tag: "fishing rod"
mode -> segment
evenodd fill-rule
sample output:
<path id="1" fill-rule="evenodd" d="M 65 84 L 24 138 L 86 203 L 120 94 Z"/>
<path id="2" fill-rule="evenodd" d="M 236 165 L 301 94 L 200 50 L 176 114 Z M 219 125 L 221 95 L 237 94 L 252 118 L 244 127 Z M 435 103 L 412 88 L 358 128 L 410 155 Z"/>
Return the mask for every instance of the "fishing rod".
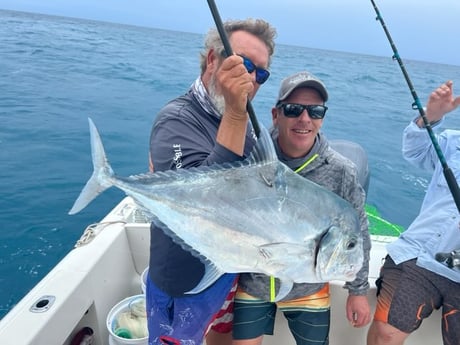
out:
<path id="1" fill-rule="evenodd" d="M 376 20 L 379 20 L 383 28 L 394 54 L 392 58 L 397 60 L 402 72 L 409 87 L 411 93 L 414 99 L 414 102 L 411 107 L 418 110 L 434 147 L 437 155 L 442 166 L 444 175 L 449 188 L 458 209 L 460 213 L 460 192 L 458 184 L 452 171 L 447 164 L 446 160 L 442 152 L 438 142 L 434 134 L 430 123 L 427 118 L 424 110 L 414 88 L 400 56 L 382 17 L 374 1 L 375 0 L 370 0 L 377 15 Z"/>
<path id="2" fill-rule="evenodd" d="M 226 33 L 224 29 L 222 21 L 215 3 L 213 0 L 207 0 L 208 4 L 214 20 L 222 42 L 225 50 L 226 56 L 230 56 L 234 54 L 231 47 Z M 250 100 L 248 98 L 247 102 L 246 109 L 249 115 L 252 126 L 253 126 L 256 137 L 259 138 L 260 136 L 260 127 Z"/>

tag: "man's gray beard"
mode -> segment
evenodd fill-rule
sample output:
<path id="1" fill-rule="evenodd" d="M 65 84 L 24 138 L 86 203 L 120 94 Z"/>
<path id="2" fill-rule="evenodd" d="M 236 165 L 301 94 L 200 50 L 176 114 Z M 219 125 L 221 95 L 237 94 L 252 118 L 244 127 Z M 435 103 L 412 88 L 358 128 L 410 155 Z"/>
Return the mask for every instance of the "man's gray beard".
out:
<path id="1" fill-rule="evenodd" d="M 212 75 L 209 86 L 209 90 L 208 91 L 210 99 L 214 106 L 220 114 L 221 115 L 223 115 L 225 110 L 225 100 L 223 96 L 218 94 L 216 90 L 216 79 L 215 75 Z"/>

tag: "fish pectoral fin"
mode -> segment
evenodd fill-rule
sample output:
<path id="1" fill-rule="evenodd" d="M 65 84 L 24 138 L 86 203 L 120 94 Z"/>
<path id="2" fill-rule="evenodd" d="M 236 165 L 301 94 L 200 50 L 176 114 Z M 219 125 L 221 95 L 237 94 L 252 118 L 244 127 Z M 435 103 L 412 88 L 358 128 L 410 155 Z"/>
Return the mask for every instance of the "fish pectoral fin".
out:
<path id="1" fill-rule="evenodd" d="M 280 287 L 278 293 L 275 298 L 274 302 L 277 302 L 281 300 L 288 295 L 288 293 L 292 290 L 293 286 L 293 282 L 280 279 Z"/>
<path id="2" fill-rule="evenodd" d="M 191 290 L 185 293 L 188 294 L 196 294 L 201 292 L 218 280 L 225 272 L 224 272 L 220 270 L 214 265 L 209 262 L 205 264 L 205 273 L 203 277 L 197 286 L 196 286 Z"/>
<path id="3" fill-rule="evenodd" d="M 305 245 L 300 244 L 296 243 L 282 242 L 277 243 L 271 243 L 262 245 L 258 247 L 259 252 L 266 260 L 275 262 L 278 261 L 284 261 L 287 256 L 301 257 L 305 257 L 311 255 L 312 251 Z"/>

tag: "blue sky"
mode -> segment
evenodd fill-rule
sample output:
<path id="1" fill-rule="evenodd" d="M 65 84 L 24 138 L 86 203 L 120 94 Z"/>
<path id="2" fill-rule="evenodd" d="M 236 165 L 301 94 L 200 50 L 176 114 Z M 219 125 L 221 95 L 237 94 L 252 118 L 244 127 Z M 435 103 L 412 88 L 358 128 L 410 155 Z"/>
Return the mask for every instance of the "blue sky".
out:
<path id="1" fill-rule="evenodd" d="M 370 0 L 214 0 L 222 19 L 237 19 L 249 17 L 265 18 L 278 29 L 277 43 L 390 57 L 394 54 L 380 23 L 375 20 L 376 15 Z M 67 16 L 198 33 L 205 33 L 214 23 L 207 1 L 200 0 L 0 0 L 0 9 L 7 9 Z M 403 61 L 409 59 L 441 63 L 460 65 L 460 0 L 375 0 L 377 5 Z"/>

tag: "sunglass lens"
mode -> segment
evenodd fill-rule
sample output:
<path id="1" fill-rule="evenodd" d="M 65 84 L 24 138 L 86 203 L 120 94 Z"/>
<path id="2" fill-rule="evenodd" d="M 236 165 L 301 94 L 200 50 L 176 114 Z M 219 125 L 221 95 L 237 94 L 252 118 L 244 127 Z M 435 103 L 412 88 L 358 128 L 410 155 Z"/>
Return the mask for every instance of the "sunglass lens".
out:
<path id="1" fill-rule="evenodd" d="M 270 75 L 269 71 L 266 70 L 262 68 L 256 67 L 256 65 L 248 58 L 244 56 L 240 56 L 243 58 L 243 62 L 248 72 L 248 73 L 252 73 L 256 70 L 256 81 L 258 84 L 262 84 L 268 79 Z"/>
<path id="2" fill-rule="evenodd" d="M 269 78 L 270 74 L 267 70 L 259 68 L 257 68 L 256 71 L 256 81 L 258 84 L 262 84 Z"/>
<path id="3" fill-rule="evenodd" d="M 285 116 L 290 117 L 298 117 L 302 113 L 304 109 L 305 108 L 298 104 L 284 104 L 283 107 L 283 109 Z"/>
<path id="4" fill-rule="evenodd" d="M 314 119 L 320 119 L 324 118 L 326 109 L 322 106 L 310 106 L 308 110 L 309 116 Z"/>
<path id="5" fill-rule="evenodd" d="M 256 68 L 256 67 L 253 62 L 249 59 L 243 56 L 243 62 L 248 72 L 248 73 L 252 73 Z"/>

